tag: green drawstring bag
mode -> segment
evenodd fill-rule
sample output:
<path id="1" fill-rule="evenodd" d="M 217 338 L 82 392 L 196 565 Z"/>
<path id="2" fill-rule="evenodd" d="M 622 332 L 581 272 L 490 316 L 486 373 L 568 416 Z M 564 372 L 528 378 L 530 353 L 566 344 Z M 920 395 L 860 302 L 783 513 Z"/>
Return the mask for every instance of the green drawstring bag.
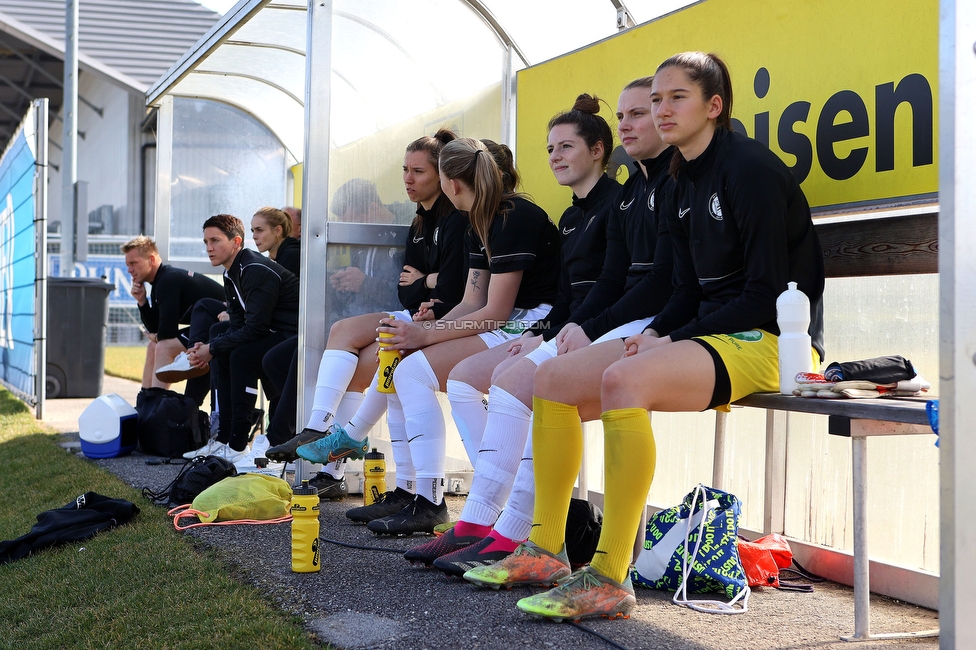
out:
<path id="1" fill-rule="evenodd" d="M 182 506 L 169 511 L 177 531 L 199 526 L 208 525 L 279 523 L 290 521 L 289 507 L 292 499 L 292 489 L 287 482 L 279 478 L 260 474 L 247 473 L 225 478 L 202 492 L 195 498 L 190 506 Z M 179 522 L 184 516 L 196 516 L 201 522 L 182 526 Z"/>

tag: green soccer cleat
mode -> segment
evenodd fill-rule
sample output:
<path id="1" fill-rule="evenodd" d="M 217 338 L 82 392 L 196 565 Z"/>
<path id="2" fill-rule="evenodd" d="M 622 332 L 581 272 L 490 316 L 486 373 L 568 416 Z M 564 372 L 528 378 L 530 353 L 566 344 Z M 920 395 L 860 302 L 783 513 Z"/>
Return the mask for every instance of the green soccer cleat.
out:
<path id="1" fill-rule="evenodd" d="M 586 566 L 574 573 L 567 579 L 548 591 L 518 600 L 517 607 L 522 611 L 535 617 L 549 619 L 559 622 L 568 619 L 576 622 L 585 618 L 601 616 L 608 618 L 628 618 L 636 603 L 634 591 L 629 577 L 621 584 L 602 574 L 590 566 Z"/>

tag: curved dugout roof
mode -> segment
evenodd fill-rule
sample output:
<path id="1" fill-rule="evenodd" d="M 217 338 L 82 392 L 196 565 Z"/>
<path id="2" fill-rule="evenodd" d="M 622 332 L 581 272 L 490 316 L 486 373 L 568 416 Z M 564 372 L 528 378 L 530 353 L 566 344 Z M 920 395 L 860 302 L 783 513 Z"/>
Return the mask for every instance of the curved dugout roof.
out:
<path id="1" fill-rule="evenodd" d="M 395 90 L 405 84 L 427 92 L 429 107 L 441 106 L 472 92 L 480 75 L 445 69 L 445 54 L 431 47 L 431 36 L 439 29 L 466 28 L 483 32 L 471 35 L 472 47 L 482 47 L 490 41 L 509 51 L 513 71 L 546 60 L 616 34 L 619 28 L 650 20 L 688 4 L 691 0 L 502 0 L 429 0 L 425 3 L 405 3 L 394 0 L 334 0 L 334 47 L 353 47 L 364 55 L 344 58 L 333 70 L 333 92 L 340 93 L 343 107 L 358 119 L 333 122 L 332 145 L 338 147 L 401 117 L 394 98 L 378 110 L 377 94 L 386 89 L 395 99 Z M 303 161 L 306 25 L 306 3 L 302 0 L 241 0 L 147 91 L 147 104 L 154 105 L 164 95 L 210 99 L 236 106 L 265 124 L 285 146 L 291 164 Z"/>

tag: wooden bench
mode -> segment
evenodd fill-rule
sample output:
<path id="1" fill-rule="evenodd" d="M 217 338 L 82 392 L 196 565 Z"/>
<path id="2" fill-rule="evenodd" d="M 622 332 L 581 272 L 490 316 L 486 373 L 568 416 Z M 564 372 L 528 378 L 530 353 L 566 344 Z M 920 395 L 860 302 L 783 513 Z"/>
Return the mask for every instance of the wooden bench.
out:
<path id="1" fill-rule="evenodd" d="M 878 436 L 931 434 L 923 398 L 841 399 L 802 398 L 777 394 L 755 394 L 738 401 L 733 406 L 766 409 L 766 465 L 764 519 L 764 533 L 783 532 L 785 523 L 786 465 L 786 432 L 789 412 L 828 415 L 828 434 L 851 437 L 852 442 L 855 633 L 844 640 L 859 640 L 937 636 L 938 630 L 910 633 L 872 634 L 870 630 L 870 586 L 866 507 L 867 437 Z M 827 278 L 938 273 L 938 212 L 926 211 L 918 214 L 848 221 L 827 221 L 816 225 L 823 251 Z M 727 414 L 717 412 L 712 483 L 719 488 L 724 483 L 725 427 Z"/>

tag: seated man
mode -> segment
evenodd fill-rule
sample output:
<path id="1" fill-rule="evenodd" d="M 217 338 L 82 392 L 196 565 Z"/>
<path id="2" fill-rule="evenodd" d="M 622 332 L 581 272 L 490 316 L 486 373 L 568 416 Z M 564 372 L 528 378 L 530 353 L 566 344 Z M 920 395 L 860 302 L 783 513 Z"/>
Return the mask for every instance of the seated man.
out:
<path id="1" fill-rule="evenodd" d="M 330 302 L 335 320 L 381 311 L 398 302 L 397 291 L 399 275 L 402 270 L 403 250 L 393 246 L 337 245 L 330 259 L 329 274 Z M 339 221 L 361 224 L 409 224 L 415 216 L 417 205 L 411 202 L 386 205 L 381 201 L 374 183 L 365 179 L 355 178 L 341 185 L 333 196 L 330 209 Z"/>
<path id="2" fill-rule="evenodd" d="M 199 455 L 219 455 L 233 463 L 245 457 L 257 393 L 257 381 L 265 376 L 260 363 L 267 351 L 298 332 L 299 281 L 292 273 L 257 252 L 243 248 L 244 228 L 240 220 L 230 215 L 221 214 L 209 218 L 203 225 L 204 240 L 212 266 L 224 266 L 224 290 L 230 325 L 225 330 L 221 322 L 213 327 L 223 330 L 218 334 L 212 330 L 209 343 L 197 342 L 187 353 L 190 364 L 198 368 L 210 362 L 219 413 L 218 436 L 198 451 Z"/>
<path id="3" fill-rule="evenodd" d="M 137 301 L 142 322 L 149 334 L 149 340 L 142 384 L 143 388 L 154 387 L 168 388 L 171 379 L 164 376 L 157 377 L 156 371 L 170 364 L 180 355 L 185 355 L 187 342 L 186 331 L 179 328 L 180 323 L 189 323 L 190 313 L 195 303 L 202 298 L 223 298 L 223 289 L 219 284 L 204 275 L 163 264 L 156 245 L 150 237 L 140 236 L 127 242 L 120 247 L 125 256 L 127 270 L 132 278 L 131 294 Z M 209 378 L 199 376 L 208 372 L 204 366 L 189 376 L 185 392 L 200 406 L 209 390 Z M 146 283 L 152 287 L 151 295 L 147 296 Z"/>
<path id="4" fill-rule="evenodd" d="M 291 236 L 297 239 L 301 239 L 302 215 L 302 209 L 292 206 L 288 206 L 281 209 L 291 217 L 292 221 L 292 229 Z"/>

